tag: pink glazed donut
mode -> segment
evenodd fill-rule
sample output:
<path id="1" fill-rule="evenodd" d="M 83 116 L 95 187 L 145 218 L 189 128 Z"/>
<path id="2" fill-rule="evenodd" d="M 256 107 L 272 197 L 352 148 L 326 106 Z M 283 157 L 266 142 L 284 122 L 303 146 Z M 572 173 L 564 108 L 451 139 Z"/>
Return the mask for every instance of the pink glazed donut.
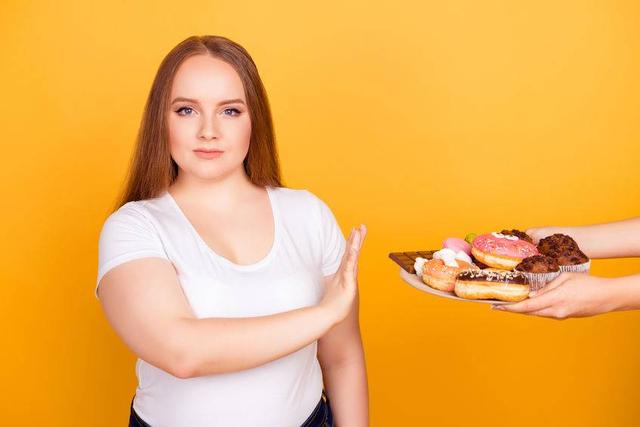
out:
<path id="1" fill-rule="evenodd" d="M 478 261 L 491 267 L 507 270 L 512 270 L 525 258 L 539 254 L 536 246 L 528 242 L 521 240 L 514 236 L 508 236 L 493 232 L 495 233 L 480 235 L 473 240 L 471 252 Z"/>

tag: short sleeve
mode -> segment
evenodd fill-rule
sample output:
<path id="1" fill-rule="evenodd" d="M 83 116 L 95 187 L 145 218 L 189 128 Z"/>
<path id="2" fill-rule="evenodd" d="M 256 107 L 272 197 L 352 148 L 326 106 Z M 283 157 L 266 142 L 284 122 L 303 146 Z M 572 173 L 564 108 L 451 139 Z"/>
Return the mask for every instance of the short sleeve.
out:
<path id="1" fill-rule="evenodd" d="M 329 207 L 321 199 L 317 198 L 320 208 L 321 239 L 322 241 L 322 270 L 323 276 L 328 276 L 334 274 L 338 269 L 342 259 L 346 246 L 346 242 L 339 225 L 334 215 Z"/>
<path id="2" fill-rule="evenodd" d="M 126 204 L 109 216 L 103 225 L 99 238 L 98 251 L 98 272 L 95 291 L 96 298 L 98 295 L 98 287 L 101 279 L 111 269 L 125 262 L 140 258 L 151 257 L 157 257 L 168 259 L 167 255 L 161 240 L 149 217 L 134 205 Z"/>

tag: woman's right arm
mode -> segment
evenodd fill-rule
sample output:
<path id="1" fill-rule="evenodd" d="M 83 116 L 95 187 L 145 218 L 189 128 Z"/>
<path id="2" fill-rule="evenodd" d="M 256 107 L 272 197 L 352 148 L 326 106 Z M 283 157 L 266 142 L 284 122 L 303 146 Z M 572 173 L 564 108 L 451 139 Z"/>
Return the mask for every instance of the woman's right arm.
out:
<path id="1" fill-rule="evenodd" d="M 145 258 L 127 262 L 114 268 L 104 275 L 99 287 L 100 300 L 109 322 L 128 347 L 143 360 L 179 378 L 187 378 L 228 372 L 252 368 L 280 358 L 301 349 L 321 337 L 348 314 L 355 295 L 357 263 L 360 246 L 360 230 L 354 230 L 351 235 L 339 270 L 320 304 L 273 315 L 247 318 L 195 318 L 179 284 L 174 268 L 169 261 L 158 258 Z"/>
<path id="2" fill-rule="evenodd" d="M 526 231 L 536 243 L 542 238 L 556 233 L 567 234 L 575 240 L 582 251 L 590 258 L 611 258 L 640 256 L 640 217 L 614 222 L 584 226 L 564 227 L 541 227 L 531 228 Z"/>

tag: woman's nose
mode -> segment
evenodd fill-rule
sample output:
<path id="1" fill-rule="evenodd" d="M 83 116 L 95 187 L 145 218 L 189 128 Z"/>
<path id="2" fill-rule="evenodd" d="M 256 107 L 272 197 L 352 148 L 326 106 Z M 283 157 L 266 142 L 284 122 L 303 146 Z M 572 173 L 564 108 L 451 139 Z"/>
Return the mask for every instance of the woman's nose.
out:
<path id="1" fill-rule="evenodd" d="M 219 132 L 217 128 L 217 123 L 215 122 L 215 118 L 205 118 L 201 124 L 198 137 L 204 140 L 210 140 L 219 137 Z"/>

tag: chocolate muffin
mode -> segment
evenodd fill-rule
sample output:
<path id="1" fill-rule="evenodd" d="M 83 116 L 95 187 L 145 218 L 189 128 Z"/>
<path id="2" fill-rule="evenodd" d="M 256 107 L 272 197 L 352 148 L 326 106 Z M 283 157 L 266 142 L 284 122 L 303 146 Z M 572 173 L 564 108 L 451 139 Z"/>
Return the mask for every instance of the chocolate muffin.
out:
<path id="1" fill-rule="evenodd" d="M 533 241 L 531 237 L 524 232 L 515 229 L 509 230 L 504 229 L 500 232 L 501 234 L 506 235 L 515 236 L 522 240 L 526 241 L 533 244 Z"/>
<path id="2" fill-rule="evenodd" d="M 577 243 L 570 236 L 557 233 L 540 240 L 537 246 L 539 252 L 544 255 L 555 257 L 563 253 L 575 250 L 579 250 Z"/>
<path id="3" fill-rule="evenodd" d="M 534 255 L 536 256 L 527 257 L 515 267 L 516 271 L 531 273 L 548 273 L 561 271 L 560 270 L 558 263 L 555 259 L 548 256 L 542 255 Z"/>
<path id="4" fill-rule="evenodd" d="M 591 264 L 589 259 L 580 249 L 575 241 L 569 236 L 561 234 L 555 234 L 541 239 L 537 247 L 541 254 L 554 258 L 558 264 L 561 272 L 588 272 Z"/>
<path id="5" fill-rule="evenodd" d="M 529 282 L 531 291 L 536 291 L 541 289 L 561 274 L 561 269 L 556 260 L 551 257 L 543 255 L 536 255 L 523 259 L 515 268 L 515 270 L 520 272 L 526 276 Z"/>
<path id="6" fill-rule="evenodd" d="M 559 253 L 555 258 L 559 265 L 563 266 L 578 265 L 586 263 L 589 261 L 588 257 L 579 249 L 575 249 Z"/>

